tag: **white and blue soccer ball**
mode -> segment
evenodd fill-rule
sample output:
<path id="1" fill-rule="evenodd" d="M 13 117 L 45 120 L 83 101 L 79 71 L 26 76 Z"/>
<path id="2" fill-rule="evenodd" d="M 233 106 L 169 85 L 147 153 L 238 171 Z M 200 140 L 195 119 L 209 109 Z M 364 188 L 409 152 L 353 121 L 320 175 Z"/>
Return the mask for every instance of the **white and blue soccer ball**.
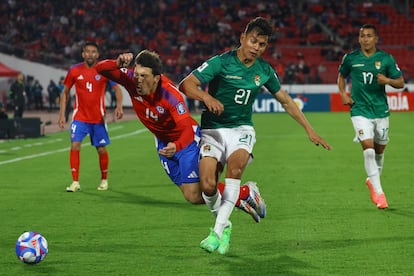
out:
<path id="1" fill-rule="evenodd" d="M 19 260 L 27 264 L 36 264 L 42 261 L 46 256 L 48 252 L 48 243 L 46 239 L 40 233 L 29 231 L 31 232 L 25 232 L 20 236 L 16 242 L 16 254 Z"/>

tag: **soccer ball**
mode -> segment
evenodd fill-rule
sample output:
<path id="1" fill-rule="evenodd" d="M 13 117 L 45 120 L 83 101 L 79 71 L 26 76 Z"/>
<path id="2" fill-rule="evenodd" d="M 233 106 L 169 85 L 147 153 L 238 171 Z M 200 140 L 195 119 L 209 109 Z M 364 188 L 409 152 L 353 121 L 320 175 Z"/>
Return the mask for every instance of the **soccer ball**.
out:
<path id="1" fill-rule="evenodd" d="M 19 260 L 27 264 L 36 264 L 42 261 L 46 256 L 48 252 L 48 245 L 47 241 L 40 233 L 34 232 L 24 232 L 18 239 L 16 243 L 16 254 Z"/>

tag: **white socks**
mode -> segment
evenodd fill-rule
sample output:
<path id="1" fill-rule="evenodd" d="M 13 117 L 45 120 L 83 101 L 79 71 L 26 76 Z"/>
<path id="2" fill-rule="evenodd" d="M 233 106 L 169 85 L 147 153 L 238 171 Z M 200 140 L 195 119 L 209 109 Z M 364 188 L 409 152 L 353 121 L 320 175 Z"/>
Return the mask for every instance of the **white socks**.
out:
<path id="1" fill-rule="evenodd" d="M 215 195 L 211 196 L 212 197 L 205 195 L 206 194 L 202 193 L 203 200 L 204 198 L 205 203 L 210 210 L 214 217 L 216 218 L 217 216 L 218 211 L 220 207 L 221 201 L 222 198 L 220 193 L 219 190 L 217 190 Z"/>
<path id="2" fill-rule="evenodd" d="M 375 150 L 371 148 L 370 148 L 363 151 L 364 157 L 364 163 L 366 172 L 377 195 L 382 194 L 383 192 L 381 185 L 380 178 L 380 167 L 377 165 L 378 163 L 375 152 Z M 382 157 L 378 158 L 379 162 L 381 163 L 381 167 L 382 167 L 383 159 L 383 154 Z"/>
<path id="3" fill-rule="evenodd" d="M 237 179 L 225 178 L 225 187 L 222 196 L 221 204 L 217 214 L 216 222 L 215 223 L 214 230 L 221 240 L 222 233 L 224 229 L 229 223 L 229 219 L 232 212 L 234 208 L 235 204 L 239 197 L 241 180 Z"/>

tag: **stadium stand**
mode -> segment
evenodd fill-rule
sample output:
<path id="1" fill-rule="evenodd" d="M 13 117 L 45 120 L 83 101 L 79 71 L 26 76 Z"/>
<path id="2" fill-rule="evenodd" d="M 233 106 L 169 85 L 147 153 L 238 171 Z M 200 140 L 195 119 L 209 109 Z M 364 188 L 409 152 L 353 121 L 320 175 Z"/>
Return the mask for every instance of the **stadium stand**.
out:
<path id="1" fill-rule="evenodd" d="M 265 57 L 275 66 L 284 83 L 335 83 L 340 59 L 343 54 L 357 47 L 357 33 L 360 26 L 365 23 L 373 23 L 377 25 L 381 39 L 380 47 L 394 55 L 404 73 L 407 80 L 414 78 L 414 59 L 406 57 L 414 57 L 414 2 L 409 8 L 402 6 L 401 1 L 333 1 L 304 0 L 296 1 L 282 0 L 278 1 L 216 0 L 204 1 L 154 0 L 123 0 L 119 1 L 101 0 L 82 1 L 72 0 L 61 1 L 47 0 L 41 1 L 13 0 L 0 3 L 0 52 L 65 69 L 70 65 L 81 60 L 79 54 L 83 41 L 94 40 L 101 45 L 101 58 L 115 58 L 120 52 L 131 51 L 135 53 L 144 48 L 156 50 L 165 61 L 166 72 L 177 82 L 204 59 L 218 52 L 237 46 L 241 29 L 251 18 L 259 15 L 269 18 L 274 24 L 276 31 Z M 390 4 L 396 2 L 395 6 Z"/>

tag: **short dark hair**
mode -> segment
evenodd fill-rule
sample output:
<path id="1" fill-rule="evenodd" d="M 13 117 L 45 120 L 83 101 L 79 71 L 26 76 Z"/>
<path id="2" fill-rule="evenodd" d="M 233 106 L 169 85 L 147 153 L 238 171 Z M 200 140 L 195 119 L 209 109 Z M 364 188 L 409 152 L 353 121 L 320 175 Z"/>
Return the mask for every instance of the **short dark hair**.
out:
<path id="1" fill-rule="evenodd" d="M 155 75 L 161 75 L 162 73 L 163 67 L 162 62 L 158 54 L 155 52 L 147 50 L 143 50 L 136 56 L 135 61 L 135 65 L 140 65 L 144 67 L 148 67 L 152 69 L 152 73 Z"/>
<path id="2" fill-rule="evenodd" d="M 85 42 L 82 48 L 83 51 L 87 46 L 92 46 L 96 47 L 96 48 L 99 52 L 99 47 L 97 43 L 96 42 L 89 41 Z"/>
<path id="3" fill-rule="evenodd" d="M 364 24 L 360 29 L 360 30 L 365 29 L 370 29 L 374 30 L 375 35 L 379 36 L 378 35 L 378 34 L 376 26 L 373 24 Z"/>
<path id="4" fill-rule="evenodd" d="M 253 19 L 252 19 L 247 25 L 244 32 L 247 34 L 253 31 L 257 31 L 259 36 L 260 35 L 271 36 L 272 34 L 272 27 L 269 21 L 266 19 L 262 17 L 257 17 Z"/>

